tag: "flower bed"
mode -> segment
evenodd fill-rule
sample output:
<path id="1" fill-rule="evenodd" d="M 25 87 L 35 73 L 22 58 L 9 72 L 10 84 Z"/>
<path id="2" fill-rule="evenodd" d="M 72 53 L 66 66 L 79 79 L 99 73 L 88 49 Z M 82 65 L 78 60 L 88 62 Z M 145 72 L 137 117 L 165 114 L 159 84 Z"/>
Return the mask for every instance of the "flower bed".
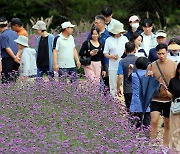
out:
<path id="1" fill-rule="evenodd" d="M 53 81 L 48 82 L 26 83 L 22 85 L 18 83 L 9 85 L 1 85 L 0 90 L 1 95 L 0 100 L 1 104 L 0 111 L 1 114 L 0 119 L 0 153 L 157 153 L 162 150 L 158 147 L 159 143 L 154 141 L 152 142 L 146 137 L 147 135 L 142 131 L 130 126 L 126 113 L 124 110 L 124 106 L 119 104 L 118 102 L 109 95 L 105 96 L 99 92 L 99 88 L 85 81 L 77 83 L 65 83 Z"/>

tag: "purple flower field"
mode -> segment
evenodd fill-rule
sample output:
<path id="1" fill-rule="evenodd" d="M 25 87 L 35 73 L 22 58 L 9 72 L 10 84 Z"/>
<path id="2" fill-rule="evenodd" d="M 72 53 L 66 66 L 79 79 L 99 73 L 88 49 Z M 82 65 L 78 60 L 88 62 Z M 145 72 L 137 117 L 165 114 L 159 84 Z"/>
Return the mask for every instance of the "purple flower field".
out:
<path id="1" fill-rule="evenodd" d="M 99 92 L 99 88 L 85 81 L 80 81 L 74 84 L 54 81 L 50 81 L 48 82 L 43 82 L 25 83 L 22 85 L 18 83 L 6 85 L 1 85 L 0 90 L 1 95 L 0 100 L 1 104 L 0 111 L 1 114 L 0 119 L 0 153 L 78 153 L 121 153 L 125 154 L 134 153 L 142 153 L 147 154 L 162 153 L 162 150 L 158 141 L 151 141 L 147 136 L 147 131 L 138 130 L 134 127 L 130 126 L 130 124 L 123 106 L 118 101 L 114 99 L 108 94 L 106 96 Z"/>

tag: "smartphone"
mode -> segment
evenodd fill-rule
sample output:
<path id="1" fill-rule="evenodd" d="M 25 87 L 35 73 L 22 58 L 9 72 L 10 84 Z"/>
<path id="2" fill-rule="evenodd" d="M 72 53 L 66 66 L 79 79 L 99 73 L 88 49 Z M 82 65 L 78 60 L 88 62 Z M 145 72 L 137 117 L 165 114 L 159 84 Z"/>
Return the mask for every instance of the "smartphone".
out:
<path id="1" fill-rule="evenodd" d="M 94 49 L 95 52 L 97 53 L 99 50 L 98 49 Z"/>

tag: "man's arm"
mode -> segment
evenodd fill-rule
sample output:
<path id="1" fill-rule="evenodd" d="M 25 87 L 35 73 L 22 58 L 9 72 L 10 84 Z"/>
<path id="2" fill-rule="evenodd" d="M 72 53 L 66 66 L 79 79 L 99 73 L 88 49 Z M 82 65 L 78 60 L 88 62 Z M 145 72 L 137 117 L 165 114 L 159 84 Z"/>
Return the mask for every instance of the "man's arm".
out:
<path id="1" fill-rule="evenodd" d="M 54 71 L 58 71 L 58 67 L 57 56 L 58 51 L 55 49 L 53 51 L 53 65 Z"/>
<path id="2" fill-rule="evenodd" d="M 7 49 L 6 47 L 6 51 L 9 55 L 9 56 L 13 58 L 15 62 L 20 63 L 20 59 L 15 55 L 14 54 L 12 50 L 10 50 L 12 49 L 8 47 Z"/>
<path id="3" fill-rule="evenodd" d="M 117 92 L 118 96 L 121 96 L 122 94 L 120 87 L 121 87 L 123 79 L 123 75 L 121 74 L 119 74 L 117 78 Z"/>
<path id="4" fill-rule="evenodd" d="M 74 50 L 74 58 L 76 62 L 78 70 L 81 66 L 81 64 L 79 60 L 78 53 L 75 47 Z"/>

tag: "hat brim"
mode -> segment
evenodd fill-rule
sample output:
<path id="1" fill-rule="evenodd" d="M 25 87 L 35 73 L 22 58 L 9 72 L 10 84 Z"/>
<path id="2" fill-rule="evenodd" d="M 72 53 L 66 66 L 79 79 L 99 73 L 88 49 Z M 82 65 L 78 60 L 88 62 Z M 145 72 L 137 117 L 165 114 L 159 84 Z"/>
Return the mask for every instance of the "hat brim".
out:
<path id="1" fill-rule="evenodd" d="M 113 34 L 125 33 L 127 31 L 125 30 L 121 30 L 113 29 L 108 31 Z"/>
<path id="2" fill-rule="evenodd" d="M 168 50 L 180 50 L 180 45 L 173 43 L 175 44 L 171 44 L 168 46 Z"/>
<path id="3" fill-rule="evenodd" d="M 15 42 L 26 47 L 30 46 L 26 43 L 22 42 L 17 39 L 13 41 L 15 41 Z"/>

